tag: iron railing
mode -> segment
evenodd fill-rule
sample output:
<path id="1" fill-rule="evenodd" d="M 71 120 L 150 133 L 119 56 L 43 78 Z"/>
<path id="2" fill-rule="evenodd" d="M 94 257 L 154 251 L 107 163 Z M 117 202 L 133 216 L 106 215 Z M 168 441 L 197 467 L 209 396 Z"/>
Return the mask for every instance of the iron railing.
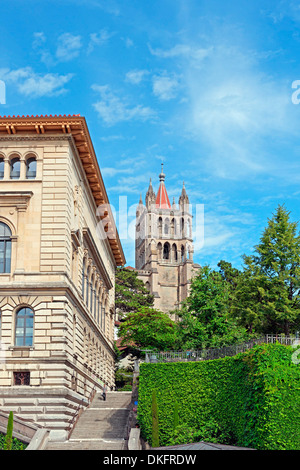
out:
<path id="1" fill-rule="evenodd" d="M 199 350 L 177 351 L 160 352 L 149 350 L 144 350 L 145 354 L 145 362 L 149 362 L 153 363 L 160 362 L 195 361 L 216 359 L 228 356 L 233 356 L 242 352 L 244 352 L 252 348 L 257 344 L 268 343 L 274 343 L 278 342 L 285 345 L 292 345 L 299 340 L 298 336 L 272 335 L 266 335 L 243 343 L 217 348 L 211 348 Z"/>

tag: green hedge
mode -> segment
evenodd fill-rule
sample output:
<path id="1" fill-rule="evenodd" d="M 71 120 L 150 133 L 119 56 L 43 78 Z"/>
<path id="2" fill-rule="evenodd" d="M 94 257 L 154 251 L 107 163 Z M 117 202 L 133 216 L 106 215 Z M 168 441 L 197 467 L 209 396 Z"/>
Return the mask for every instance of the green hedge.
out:
<path id="1" fill-rule="evenodd" d="M 283 449 L 300 450 L 300 365 L 293 364 L 291 356 L 294 351 L 292 347 L 276 344 L 263 344 L 237 356 L 200 362 L 141 364 L 139 383 L 138 420 L 143 437 L 151 444 L 151 410 L 152 390 L 156 390 L 158 406 L 160 446 L 183 442 L 187 434 L 190 440 L 205 440 L 251 448 L 277 450 Z M 180 426 L 174 430 L 174 415 L 178 412 Z"/>

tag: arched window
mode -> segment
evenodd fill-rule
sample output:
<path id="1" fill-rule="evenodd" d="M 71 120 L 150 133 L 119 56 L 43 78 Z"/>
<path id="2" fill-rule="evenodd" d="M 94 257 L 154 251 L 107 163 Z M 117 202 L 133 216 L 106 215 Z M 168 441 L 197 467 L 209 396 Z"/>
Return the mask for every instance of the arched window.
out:
<path id="1" fill-rule="evenodd" d="M 181 218 L 181 233 L 182 239 L 185 235 L 184 226 L 184 220 L 185 219 Z"/>
<path id="2" fill-rule="evenodd" d="M 173 261 L 177 261 L 178 259 L 177 251 L 177 247 L 176 244 L 173 244 L 172 249 L 172 255 Z"/>
<path id="3" fill-rule="evenodd" d="M 164 230 L 164 234 L 167 235 L 168 235 L 169 231 L 169 219 L 167 218 L 165 219 Z"/>
<path id="4" fill-rule="evenodd" d="M 158 224 L 159 238 L 163 237 L 162 236 L 162 219 L 160 216 L 158 220 Z"/>
<path id="5" fill-rule="evenodd" d="M 16 157 L 12 159 L 10 163 L 10 179 L 19 179 L 20 177 L 20 158 L 18 157 Z"/>
<path id="6" fill-rule="evenodd" d="M 162 244 L 159 242 L 157 246 L 158 258 L 159 259 L 163 258 L 162 257 Z"/>
<path id="7" fill-rule="evenodd" d="M 100 302 L 100 326 L 102 330 L 103 325 L 102 312 L 103 308 L 102 305 L 102 300 L 101 298 L 99 304 Z"/>
<path id="8" fill-rule="evenodd" d="M 30 307 L 24 307 L 19 309 L 16 315 L 15 346 L 32 346 L 33 342 L 33 328 L 34 314 Z"/>
<path id="9" fill-rule="evenodd" d="M 189 221 L 189 237 L 192 238 L 192 222 L 190 218 Z"/>
<path id="10" fill-rule="evenodd" d="M 102 328 L 104 333 L 105 333 L 106 321 L 105 322 L 106 312 L 106 302 L 104 302 L 104 298 L 103 297 L 104 306 L 103 304 L 102 311 Z"/>
<path id="11" fill-rule="evenodd" d="M 85 298 L 86 305 L 88 308 L 89 302 L 89 282 L 90 270 L 90 266 L 88 266 L 87 270 L 86 287 L 86 300 Z"/>
<path id="12" fill-rule="evenodd" d="M 26 164 L 26 179 L 35 179 L 36 177 L 37 162 L 35 157 L 31 157 L 27 159 Z"/>
<path id="13" fill-rule="evenodd" d="M 97 322 L 99 326 L 101 320 L 100 319 L 100 289 L 99 287 L 97 298 Z"/>
<path id="14" fill-rule="evenodd" d="M 5 223 L 1 222 L 0 223 L 0 273 L 10 273 L 11 267 L 11 240 L 12 234 L 10 229 Z"/>
<path id="15" fill-rule="evenodd" d="M 181 247 L 181 261 L 184 262 L 185 258 L 185 249 L 183 245 Z"/>
<path id="16" fill-rule="evenodd" d="M 97 314 L 97 285 L 95 285 L 94 290 L 94 313 L 93 311 L 94 315 L 94 319 L 96 320 Z"/>
<path id="17" fill-rule="evenodd" d="M 164 245 L 163 252 L 163 259 L 164 259 L 168 260 L 170 256 L 170 246 L 168 242 L 167 241 Z"/>
<path id="18" fill-rule="evenodd" d="M 0 180 L 4 178 L 4 158 L 2 157 L 0 157 Z"/>
<path id="19" fill-rule="evenodd" d="M 94 275 L 92 275 L 90 281 L 90 302 L 89 307 L 92 314 L 93 311 L 93 296 L 94 292 L 93 289 Z"/>
<path id="20" fill-rule="evenodd" d="M 171 223 L 171 235 L 172 237 L 176 235 L 176 223 L 174 218 L 172 218 Z"/>
<path id="21" fill-rule="evenodd" d="M 85 299 L 85 267 L 86 263 L 84 258 L 83 262 L 82 273 L 82 295 L 84 301 Z"/>

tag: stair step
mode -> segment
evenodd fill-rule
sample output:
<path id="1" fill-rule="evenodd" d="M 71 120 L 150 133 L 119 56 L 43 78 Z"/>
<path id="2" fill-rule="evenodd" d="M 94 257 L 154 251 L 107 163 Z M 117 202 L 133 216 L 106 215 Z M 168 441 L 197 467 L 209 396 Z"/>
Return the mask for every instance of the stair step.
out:
<path id="1" fill-rule="evenodd" d="M 124 449 L 125 443 L 125 437 L 127 421 L 130 410 L 131 399 L 132 395 L 131 392 L 108 392 L 105 402 L 100 393 L 96 393 L 89 407 L 80 416 L 71 435 L 70 440 L 60 443 L 48 442 L 46 450 L 120 450 Z"/>
<path id="2" fill-rule="evenodd" d="M 47 450 L 124 450 L 125 440 L 113 441 L 98 440 L 80 441 L 70 441 L 72 440 L 60 443 L 49 442 L 47 446 Z"/>

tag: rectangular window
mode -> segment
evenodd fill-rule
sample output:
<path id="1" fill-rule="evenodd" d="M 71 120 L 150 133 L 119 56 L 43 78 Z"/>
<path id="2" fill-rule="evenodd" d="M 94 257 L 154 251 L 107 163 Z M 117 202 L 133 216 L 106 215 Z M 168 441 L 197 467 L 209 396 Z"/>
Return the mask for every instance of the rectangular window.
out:
<path id="1" fill-rule="evenodd" d="M 23 372 L 14 372 L 14 385 L 30 385 L 30 372 L 26 372 L 22 371 Z"/>
<path id="2" fill-rule="evenodd" d="M 0 273 L 10 273 L 11 265 L 11 241 L 9 240 L 0 240 Z"/>

